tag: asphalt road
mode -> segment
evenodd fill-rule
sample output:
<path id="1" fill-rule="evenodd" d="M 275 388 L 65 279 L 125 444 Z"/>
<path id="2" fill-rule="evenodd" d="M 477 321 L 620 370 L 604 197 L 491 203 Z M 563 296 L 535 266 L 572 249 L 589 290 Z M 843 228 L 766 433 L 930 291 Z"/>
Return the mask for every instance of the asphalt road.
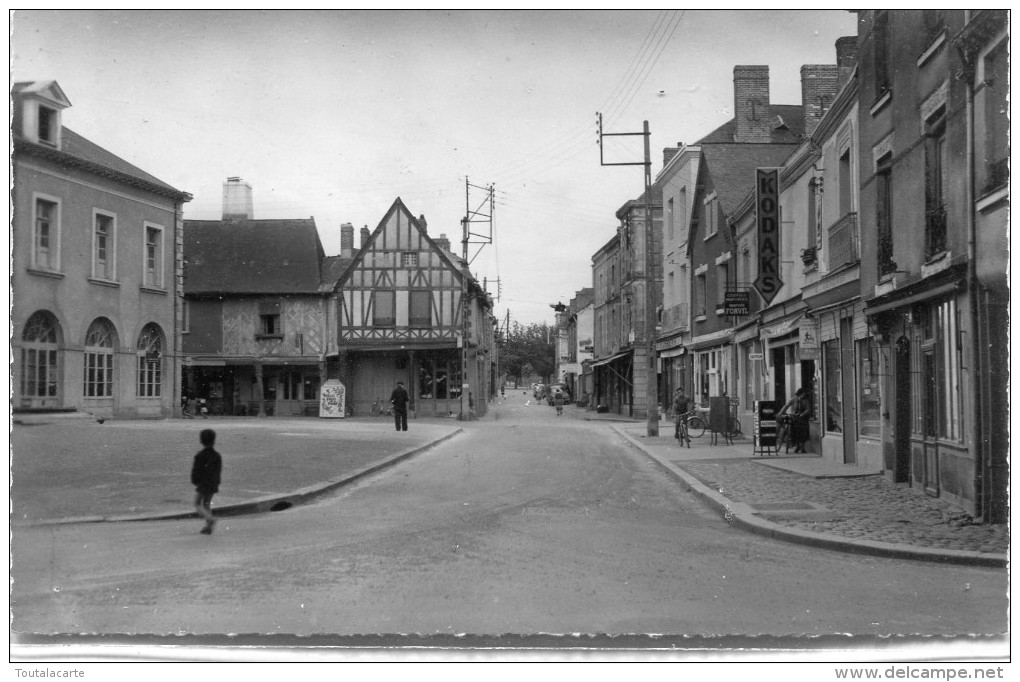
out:
<path id="1" fill-rule="evenodd" d="M 466 433 L 325 500 L 275 513 L 222 519 L 213 536 L 200 536 L 198 520 L 14 528 L 12 539 L 12 631 L 28 633 L 209 634 L 215 633 L 367 635 L 381 633 L 457 634 L 650 633 L 701 635 L 925 635 L 1000 634 L 1008 631 L 1005 571 L 865 557 L 793 545 L 736 530 L 603 424 L 555 416 L 553 408 L 525 404 L 519 392 L 492 410 L 496 420 L 463 424 Z"/>

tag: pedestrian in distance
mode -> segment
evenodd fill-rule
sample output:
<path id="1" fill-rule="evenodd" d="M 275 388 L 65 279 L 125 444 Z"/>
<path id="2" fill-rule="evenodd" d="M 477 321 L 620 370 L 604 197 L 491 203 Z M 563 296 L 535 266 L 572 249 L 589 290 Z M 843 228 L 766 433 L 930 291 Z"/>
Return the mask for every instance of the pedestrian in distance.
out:
<path id="1" fill-rule="evenodd" d="M 390 400 L 393 409 L 396 431 L 408 431 L 407 421 L 408 405 L 410 399 L 409 395 L 404 386 L 402 381 L 398 381 L 396 387 L 392 392 Z"/>
<path id="2" fill-rule="evenodd" d="M 793 396 L 781 409 L 778 416 L 790 415 L 790 442 L 795 445 L 795 453 L 806 453 L 805 444 L 809 437 L 809 421 L 812 410 L 809 392 L 803 388 L 798 388 Z"/>
<path id="3" fill-rule="evenodd" d="M 211 511 L 211 503 L 213 495 L 217 492 L 221 481 L 222 463 L 221 455 L 214 449 L 216 434 L 213 429 L 205 429 L 200 432 L 200 442 L 204 448 L 195 455 L 191 475 L 191 482 L 196 488 L 195 506 L 198 513 L 205 521 L 205 525 L 200 532 L 207 535 L 212 533 L 216 520 Z"/>
<path id="4" fill-rule="evenodd" d="M 563 392 L 557 392 L 553 397 L 553 403 L 556 409 L 557 416 L 561 416 L 563 414 L 564 396 Z"/>
<path id="5" fill-rule="evenodd" d="M 685 395 L 682 388 L 677 388 L 674 394 L 672 409 L 675 422 L 675 438 L 680 441 L 680 445 L 690 447 L 690 438 L 685 426 L 685 422 L 690 406 L 690 402 Z"/>
<path id="6" fill-rule="evenodd" d="M 197 408 L 197 403 L 195 398 L 193 395 L 189 395 L 184 402 L 184 407 L 182 417 L 187 419 L 194 418 Z"/>

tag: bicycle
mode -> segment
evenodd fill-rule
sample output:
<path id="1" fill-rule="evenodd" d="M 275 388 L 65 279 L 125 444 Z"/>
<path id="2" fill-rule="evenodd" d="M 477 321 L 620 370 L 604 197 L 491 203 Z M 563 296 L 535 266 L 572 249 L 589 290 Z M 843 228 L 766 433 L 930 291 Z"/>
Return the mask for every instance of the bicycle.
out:
<path id="1" fill-rule="evenodd" d="M 792 416 L 784 414 L 778 417 L 778 426 L 776 440 L 776 452 L 778 453 L 780 448 L 785 444 L 786 448 L 785 452 L 788 454 L 791 443 L 792 427 Z"/>
<path id="2" fill-rule="evenodd" d="M 686 413 L 677 420 L 675 430 L 675 437 L 679 442 L 681 448 L 685 445 L 689 448 L 691 447 L 690 440 L 690 436 L 688 428 L 688 422 L 689 414 Z"/>
<path id="3" fill-rule="evenodd" d="M 393 416 L 393 409 L 391 405 L 382 402 L 381 398 L 377 398 L 371 409 L 371 414 L 374 416 Z"/>
<path id="4" fill-rule="evenodd" d="M 696 413 L 688 413 L 685 425 L 690 436 L 694 438 L 700 438 L 705 432 L 707 428 L 707 425 L 704 419 Z"/>

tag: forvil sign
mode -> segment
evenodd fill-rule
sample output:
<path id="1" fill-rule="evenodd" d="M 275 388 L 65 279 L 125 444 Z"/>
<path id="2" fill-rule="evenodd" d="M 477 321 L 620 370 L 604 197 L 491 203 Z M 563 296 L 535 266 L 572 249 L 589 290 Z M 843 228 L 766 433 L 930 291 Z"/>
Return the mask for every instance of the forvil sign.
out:
<path id="1" fill-rule="evenodd" d="M 779 208 L 779 168 L 757 168 L 756 173 L 756 213 L 758 244 L 758 278 L 754 281 L 754 285 L 767 307 L 777 294 L 783 283 L 780 277 Z"/>

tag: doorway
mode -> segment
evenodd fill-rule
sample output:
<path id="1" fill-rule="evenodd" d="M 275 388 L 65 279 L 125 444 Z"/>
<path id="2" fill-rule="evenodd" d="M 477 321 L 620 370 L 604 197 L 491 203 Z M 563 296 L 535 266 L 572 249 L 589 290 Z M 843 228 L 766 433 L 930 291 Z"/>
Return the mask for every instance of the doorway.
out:
<path id="1" fill-rule="evenodd" d="M 895 462 L 893 477 L 894 482 L 910 482 L 910 459 L 911 407 L 911 352 L 909 339 L 902 335 L 896 342 L 896 358 L 894 394 L 895 398 L 894 415 L 894 440 Z"/>

